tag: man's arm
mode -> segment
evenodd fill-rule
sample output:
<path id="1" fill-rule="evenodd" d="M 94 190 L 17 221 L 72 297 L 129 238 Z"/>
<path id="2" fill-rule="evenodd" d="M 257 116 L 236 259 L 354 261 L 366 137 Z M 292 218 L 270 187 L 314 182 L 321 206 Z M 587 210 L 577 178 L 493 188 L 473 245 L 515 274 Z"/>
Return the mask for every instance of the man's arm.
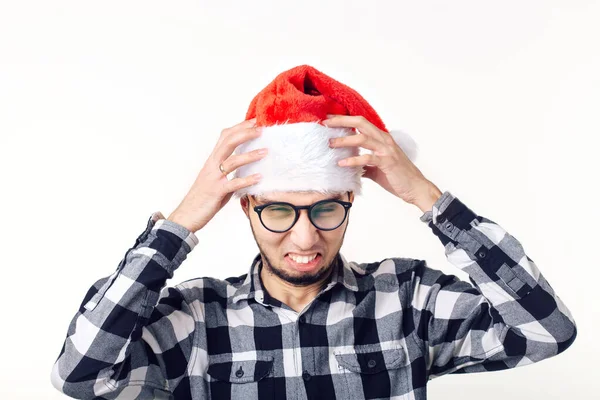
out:
<path id="1" fill-rule="evenodd" d="M 572 344 L 577 334 L 576 324 L 570 312 L 528 256 L 519 242 L 493 221 L 475 214 L 449 192 L 445 192 L 420 219 L 429 226 L 445 247 L 445 253 L 449 262 L 467 273 L 473 285 L 428 267 L 423 260 L 414 267 L 412 308 L 416 329 L 427 355 L 427 367 L 430 379 L 448 373 L 464 373 L 506 369 L 533 363 L 559 354 Z"/>
<path id="2" fill-rule="evenodd" d="M 81 399 L 112 398 L 155 398 L 164 392 L 171 393 L 185 376 L 194 332 L 194 321 L 187 303 L 177 289 L 169 288 L 161 292 L 167 280 L 173 276 L 173 272 L 185 259 L 198 242 L 196 236 L 185 228 L 164 218 L 159 211 L 150 216 L 146 230 L 137 238 L 134 247 L 130 248 L 114 273 L 110 276 L 100 280 L 90 288 L 79 310 L 72 320 L 62 349 L 52 371 L 51 380 L 56 388 L 69 396 Z"/>

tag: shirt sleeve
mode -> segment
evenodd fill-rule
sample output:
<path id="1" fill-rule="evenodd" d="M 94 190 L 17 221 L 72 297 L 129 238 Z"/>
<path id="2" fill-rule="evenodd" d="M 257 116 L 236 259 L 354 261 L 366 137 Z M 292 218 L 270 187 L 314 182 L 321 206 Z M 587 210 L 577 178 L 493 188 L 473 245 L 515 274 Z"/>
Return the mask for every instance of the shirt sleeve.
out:
<path id="1" fill-rule="evenodd" d="M 198 240 L 194 233 L 164 217 L 159 211 L 151 215 L 143 233 L 137 238 L 134 246 L 128 250 L 114 273 L 107 277 L 99 280 L 91 287 L 70 324 L 65 341 L 52 370 L 51 381 L 58 390 L 72 397 L 80 399 L 106 399 L 123 398 L 132 399 L 163 398 L 174 390 L 180 381 L 186 377 L 186 368 L 191 350 L 194 331 L 194 320 L 188 305 L 177 288 L 164 288 L 168 279 L 197 244 Z"/>
<path id="2" fill-rule="evenodd" d="M 416 332 L 424 347 L 429 380 L 447 373 L 468 373 L 508 369 L 533 363 L 559 354 L 571 345 L 577 334 L 576 324 L 571 313 L 541 273 L 534 262 L 525 252 L 521 243 L 493 221 L 477 215 L 446 190 L 429 211 L 421 215 L 421 221 L 427 224 L 443 244 L 448 261 L 469 275 L 470 283 L 428 267 L 425 261 L 417 260 L 413 277 L 412 306 Z"/>

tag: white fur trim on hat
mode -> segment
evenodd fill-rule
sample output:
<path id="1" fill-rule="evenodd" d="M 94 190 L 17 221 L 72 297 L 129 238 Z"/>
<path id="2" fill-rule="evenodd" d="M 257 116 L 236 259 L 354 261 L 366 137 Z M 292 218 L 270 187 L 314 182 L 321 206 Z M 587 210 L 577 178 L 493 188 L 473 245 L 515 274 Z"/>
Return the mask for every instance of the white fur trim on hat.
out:
<path id="1" fill-rule="evenodd" d="M 414 163 L 416 159 L 419 152 L 418 145 L 411 136 L 404 132 L 399 130 L 390 130 L 389 132 L 395 141 L 410 160 Z"/>
<path id="2" fill-rule="evenodd" d="M 336 193 L 352 191 L 356 194 L 361 194 L 361 177 L 363 173 L 362 167 L 342 167 L 337 165 L 337 161 L 360 154 L 357 147 L 349 147 L 329 148 L 329 139 L 356 134 L 349 128 L 330 128 L 315 122 L 296 123 L 275 125 L 262 128 L 262 134 L 258 138 L 245 142 L 236 149 L 235 153 L 240 154 L 263 148 L 268 148 L 268 154 L 262 159 L 239 167 L 234 174 L 234 178 L 245 177 L 259 172 L 263 176 L 258 183 L 234 192 L 236 198 L 248 194 L 255 195 L 273 192 L 298 192 L 305 191 L 325 193 Z M 417 146 L 410 136 L 400 131 L 390 131 L 393 137 L 410 159 L 414 159 L 417 153 Z"/>

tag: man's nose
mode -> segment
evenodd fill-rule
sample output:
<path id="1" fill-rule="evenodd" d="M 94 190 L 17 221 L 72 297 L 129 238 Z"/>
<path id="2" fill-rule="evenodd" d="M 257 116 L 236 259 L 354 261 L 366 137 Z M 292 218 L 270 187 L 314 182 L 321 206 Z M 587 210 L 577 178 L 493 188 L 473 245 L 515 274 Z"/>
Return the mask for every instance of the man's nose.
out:
<path id="1" fill-rule="evenodd" d="M 291 230 L 291 237 L 292 241 L 299 249 L 306 250 L 310 250 L 319 241 L 318 229 L 310 222 L 307 210 L 300 210 L 298 220 Z"/>

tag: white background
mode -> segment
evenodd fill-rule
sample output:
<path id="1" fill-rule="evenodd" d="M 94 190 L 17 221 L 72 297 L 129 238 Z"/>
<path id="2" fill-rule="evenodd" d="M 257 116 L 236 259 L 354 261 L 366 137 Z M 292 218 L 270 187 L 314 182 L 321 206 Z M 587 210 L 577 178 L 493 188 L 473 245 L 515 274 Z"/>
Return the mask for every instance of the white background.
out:
<path id="1" fill-rule="evenodd" d="M 430 399 L 589 399 L 599 392 L 598 238 L 598 148 L 600 97 L 600 4 L 596 1 L 431 1 L 427 2 L 307 1 L 301 2 L 161 1 L 2 1 L 0 4 L 0 197 L 3 225 L 0 235 L 2 253 L 0 399 L 63 399 L 51 385 L 49 376 L 70 322 L 90 284 L 112 272 L 156 210 L 168 215 L 184 196 L 223 129 L 242 121 L 251 99 L 280 72 L 301 64 L 311 65 L 359 91 L 381 115 L 388 128 L 405 130 L 417 140 L 421 153 L 415 164 L 442 190 L 449 190 L 477 213 L 495 221 L 517 238 L 573 313 L 579 328 L 578 339 L 565 353 L 539 363 L 507 371 L 438 378 L 429 384 Z M 446 260 L 441 243 L 419 219 L 421 212 L 368 181 L 364 182 L 364 194 L 356 199 L 342 252 L 350 260 L 365 262 L 396 256 L 427 259 L 429 266 L 467 278 Z M 226 277 L 245 273 L 257 249 L 238 202 L 231 202 L 198 235 L 200 242 L 169 284 L 200 276 Z"/>

